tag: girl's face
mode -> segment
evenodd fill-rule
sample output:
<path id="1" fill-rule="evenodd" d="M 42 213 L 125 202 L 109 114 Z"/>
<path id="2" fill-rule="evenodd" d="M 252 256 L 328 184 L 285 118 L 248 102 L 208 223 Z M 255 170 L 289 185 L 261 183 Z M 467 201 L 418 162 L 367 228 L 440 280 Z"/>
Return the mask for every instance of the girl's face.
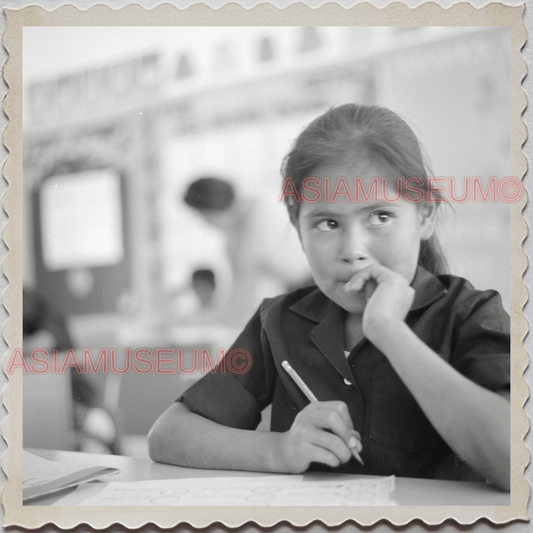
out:
<path id="1" fill-rule="evenodd" d="M 382 178 L 387 177 L 387 198 L 396 199 L 396 176 L 381 165 L 368 164 L 356 166 L 346 164 L 336 168 L 321 168 L 314 175 L 320 182 L 320 186 L 311 185 L 320 190 L 320 196 L 316 202 L 302 201 L 300 205 L 298 232 L 315 282 L 322 292 L 341 307 L 351 313 L 362 313 L 366 302 L 364 290 L 356 294 L 345 292 L 344 286 L 356 272 L 372 263 L 377 263 L 401 275 L 411 284 L 416 271 L 421 240 L 430 238 L 433 232 L 433 210 L 430 205 L 411 202 L 402 197 L 396 202 L 384 199 L 382 191 Z M 368 203 L 360 196 L 359 202 L 354 202 L 354 176 L 359 177 L 367 195 L 372 178 L 378 177 L 378 197 L 376 202 L 373 193 Z M 352 199 L 344 195 L 338 195 L 335 201 L 330 201 L 341 178 L 348 185 Z M 325 195 L 326 177 L 329 178 L 329 199 Z M 314 199 L 316 194 L 307 193 L 308 199 Z"/>

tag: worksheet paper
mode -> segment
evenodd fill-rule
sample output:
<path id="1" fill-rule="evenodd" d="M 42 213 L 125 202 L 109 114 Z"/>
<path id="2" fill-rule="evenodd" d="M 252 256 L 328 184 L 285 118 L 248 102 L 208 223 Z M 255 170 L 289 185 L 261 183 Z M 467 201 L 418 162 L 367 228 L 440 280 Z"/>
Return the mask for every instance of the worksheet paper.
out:
<path id="1" fill-rule="evenodd" d="M 394 476 L 383 478 L 358 478 L 321 481 L 307 480 L 303 476 L 286 475 L 280 476 L 232 478 L 202 478 L 110 483 L 96 495 L 85 500 L 81 505 L 90 506 L 375 506 L 396 505 L 389 494 L 394 490 Z"/>

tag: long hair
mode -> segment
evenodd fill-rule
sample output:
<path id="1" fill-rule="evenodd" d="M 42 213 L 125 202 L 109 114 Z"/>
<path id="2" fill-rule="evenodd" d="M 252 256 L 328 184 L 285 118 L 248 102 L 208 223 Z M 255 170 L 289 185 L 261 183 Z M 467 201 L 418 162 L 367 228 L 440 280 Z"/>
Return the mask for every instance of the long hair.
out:
<path id="1" fill-rule="evenodd" d="M 431 191 L 432 198 L 439 198 L 439 193 L 435 190 L 430 191 L 429 170 L 425 164 L 420 145 L 413 131 L 403 119 L 388 109 L 378 106 L 361 105 L 352 103 L 334 107 L 314 120 L 306 127 L 295 141 L 291 150 L 284 159 L 281 170 L 284 184 L 290 178 L 298 193 L 302 194 L 302 184 L 305 179 L 312 176 L 320 168 L 363 159 L 381 163 L 394 170 L 402 180 L 402 190 L 409 178 L 415 177 L 420 179 L 422 184 L 420 189 L 427 199 Z M 421 241 L 418 264 L 435 275 L 448 273 L 448 266 L 437 237 L 434 233 L 430 239 Z M 297 227 L 300 204 L 287 194 L 283 196 L 292 224 Z M 439 207 L 439 202 L 435 202 L 435 207 Z"/>

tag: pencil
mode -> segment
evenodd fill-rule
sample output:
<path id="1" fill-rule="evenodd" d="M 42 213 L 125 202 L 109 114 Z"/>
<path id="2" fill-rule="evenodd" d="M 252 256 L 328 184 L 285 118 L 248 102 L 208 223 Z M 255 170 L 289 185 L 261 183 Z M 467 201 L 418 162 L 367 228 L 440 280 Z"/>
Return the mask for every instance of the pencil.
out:
<path id="1" fill-rule="evenodd" d="M 282 362 L 282 366 L 296 384 L 301 390 L 309 401 L 313 403 L 319 401 L 310 389 L 299 375 L 286 360 Z M 364 462 L 358 453 L 355 448 L 350 448 L 354 457 L 364 466 Z"/>

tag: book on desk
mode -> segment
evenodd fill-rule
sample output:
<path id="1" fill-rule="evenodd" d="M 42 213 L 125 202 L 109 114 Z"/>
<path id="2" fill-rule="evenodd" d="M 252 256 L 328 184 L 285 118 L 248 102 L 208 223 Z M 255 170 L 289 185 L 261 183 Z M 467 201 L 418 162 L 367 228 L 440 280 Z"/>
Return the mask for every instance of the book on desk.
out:
<path id="1" fill-rule="evenodd" d="M 78 464 L 62 461 L 51 461 L 42 458 L 27 451 L 23 451 L 23 500 L 24 502 L 33 498 L 57 491 L 119 472 L 118 468 L 112 468 L 104 466 L 94 466 Z"/>

